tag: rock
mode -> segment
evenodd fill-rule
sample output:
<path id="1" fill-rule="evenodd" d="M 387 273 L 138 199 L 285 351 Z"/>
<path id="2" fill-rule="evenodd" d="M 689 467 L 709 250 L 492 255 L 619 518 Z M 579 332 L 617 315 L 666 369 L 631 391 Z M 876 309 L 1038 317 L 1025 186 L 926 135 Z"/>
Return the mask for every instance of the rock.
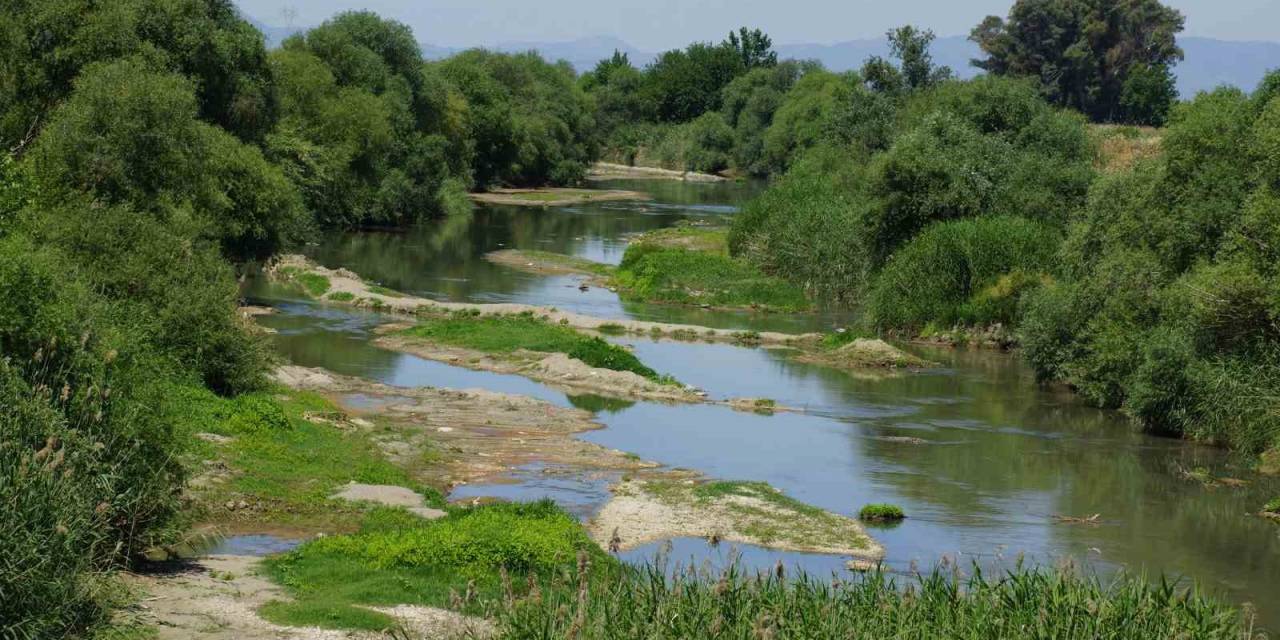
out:
<path id="1" fill-rule="evenodd" d="M 232 442 L 234 439 L 230 437 L 211 433 L 197 433 L 194 437 L 205 441 L 220 445 Z"/>
<path id="2" fill-rule="evenodd" d="M 846 568 L 853 572 L 864 573 L 874 571 L 879 567 L 879 563 L 863 560 L 854 559 L 847 562 L 846 564 Z"/>
<path id="3" fill-rule="evenodd" d="M 236 502 L 229 500 L 224 505 L 226 509 L 234 511 L 236 508 Z"/>

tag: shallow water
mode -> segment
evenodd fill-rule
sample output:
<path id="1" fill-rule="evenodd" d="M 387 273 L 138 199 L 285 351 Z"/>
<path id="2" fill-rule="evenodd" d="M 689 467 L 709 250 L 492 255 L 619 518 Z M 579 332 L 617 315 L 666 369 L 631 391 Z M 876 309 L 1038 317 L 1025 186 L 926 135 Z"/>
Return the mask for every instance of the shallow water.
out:
<path id="1" fill-rule="evenodd" d="M 475 387 L 520 394 L 593 411 L 607 428 L 580 437 L 672 466 L 688 467 L 718 478 L 767 481 L 803 501 L 850 516 L 868 501 L 898 503 L 910 517 L 898 527 L 872 529 L 893 568 L 931 567 L 944 557 L 1008 567 L 1021 555 L 1046 564 L 1068 556 L 1099 570 L 1121 568 L 1195 578 L 1218 593 L 1259 604 L 1280 602 L 1280 527 L 1248 514 L 1280 492 L 1280 482 L 1251 475 L 1220 450 L 1139 434 L 1118 414 L 1088 408 L 1067 391 L 1041 388 L 1017 357 L 993 352 L 908 348 L 943 365 L 935 371 L 889 375 L 854 374 L 789 361 L 785 350 L 623 338 L 649 366 L 706 390 L 713 398 L 766 397 L 804 412 L 760 416 L 713 406 L 678 406 L 614 401 L 590 396 L 570 397 L 524 378 L 473 371 L 378 349 L 369 343 L 372 328 L 387 318 L 296 299 L 284 290 L 256 282 L 247 293 L 281 312 L 260 321 L 279 331 L 275 343 L 294 362 L 401 386 Z M 483 253 L 502 248 L 537 248 L 612 262 L 619 260 L 629 234 L 686 220 L 728 221 L 749 187 L 627 181 L 620 188 L 655 189 L 652 203 L 612 203 L 564 209 L 481 208 L 472 218 L 451 220 L 403 233 L 350 233 L 330 235 L 310 253 L 327 267 L 345 267 L 396 289 L 445 300 L 530 302 L 607 317 L 687 322 L 730 328 L 794 331 L 829 328 L 837 316 L 736 314 L 623 303 L 605 289 L 578 292 L 576 278 L 527 275 L 482 260 Z M 513 484 L 460 487 L 453 497 L 555 498 L 585 518 L 607 498 L 608 477 L 576 477 L 534 466 L 516 471 Z M 740 545 L 744 564 L 767 568 L 779 560 L 821 573 L 841 570 L 843 559 L 833 556 L 782 553 Z M 723 562 L 729 546 L 686 538 L 674 541 L 670 559 Z M 1181 471 L 1197 467 L 1251 482 L 1245 488 L 1207 487 L 1185 479 Z M 1053 516 L 1089 516 L 1100 513 L 1098 525 L 1059 525 Z M 623 555 L 630 559 L 652 558 L 664 545 L 648 545 Z M 1280 629 L 1280 612 L 1262 605 L 1259 612 L 1267 626 Z"/>

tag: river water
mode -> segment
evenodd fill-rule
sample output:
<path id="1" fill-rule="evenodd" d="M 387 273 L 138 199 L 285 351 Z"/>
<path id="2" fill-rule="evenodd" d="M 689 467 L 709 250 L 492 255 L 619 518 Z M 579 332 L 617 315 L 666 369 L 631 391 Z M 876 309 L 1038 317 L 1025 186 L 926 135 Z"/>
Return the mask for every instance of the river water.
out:
<path id="1" fill-rule="evenodd" d="M 693 468 L 715 478 L 767 481 L 797 499 L 850 516 L 867 502 L 891 502 L 903 507 L 909 518 L 899 526 L 872 528 L 894 570 L 929 569 L 945 557 L 967 566 L 1010 567 L 1020 560 L 1049 564 L 1069 560 L 1103 574 L 1118 569 L 1194 579 L 1220 596 L 1257 605 L 1262 623 L 1280 629 L 1280 526 L 1249 514 L 1280 492 L 1280 481 L 1252 475 L 1240 461 L 1215 448 L 1141 435 L 1119 414 L 1088 408 L 1066 390 L 1042 388 L 1015 355 L 981 351 L 904 347 L 946 366 L 933 372 L 884 376 L 844 372 L 792 362 L 779 350 L 622 337 L 646 364 L 718 397 L 767 397 L 807 412 L 757 416 L 714 406 L 673 406 L 568 396 L 521 377 L 478 372 L 378 349 L 369 343 L 372 328 L 388 318 L 321 305 L 259 281 L 248 288 L 250 298 L 281 311 L 261 320 L 277 331 L 277 347 L 288 360 L 396 385 L 491 389 L 594 410 L 605 428 L 580 437 L 675 467 Z M 438 300 L 533 303 L 597 316 L 686 323 L 725 328 L 798 332 L 829 329 L 841 321 L 841 314 L 778 315 L 737 313 L 622 302 L 606 289 L 579 290 L 577 277 L 528 275 L 484 261 L 484 253 L 506 248 L 554 251 L 610 263 L 619 262 L 630 235 L 687 221 L 725 224 L 758 185 L 628 181 L 618 187 L 649 191 L 654 201 L 542 209 L 482 207 L 473 214 L 402 232 L 358 232 L 327 235 L 307 253 L 328 268 L 344 267 L 391 288 Z M 459 487 L 453 497 L 554 498 L 584 518 L 608 498 L 608 479 L 544 473 L 537 467 L 516 471 L 516 484 Z M 841 558 L 740 547 L 734 557 L 749 565 L 768 566 L 779 560 L 821 574 L 842 570 Z M 671 557 L 715 564 L 727 561 L 725 549 L 686 539 L 631 551 L 627 559 L 646 560 L 668 545 Z M 1243 487 L 1205 486 L 1183 474 L 1198 467 L 1249 483 Z M 1054 516 L 1100 516 L 1096 525 L 1059 523 Z"/>

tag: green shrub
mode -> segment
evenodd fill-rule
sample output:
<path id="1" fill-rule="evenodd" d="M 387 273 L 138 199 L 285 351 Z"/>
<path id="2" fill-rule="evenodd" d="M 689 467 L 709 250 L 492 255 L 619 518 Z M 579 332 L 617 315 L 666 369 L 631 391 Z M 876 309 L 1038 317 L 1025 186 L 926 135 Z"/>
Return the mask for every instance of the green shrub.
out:
<path id="1" fill-rule="evenodd" d="M 1276 497 L 1263 506 L 1262 511 L 1268 513 L 1276 514 L 1280 515 L 1280 497 Z"/>
<path id="2" fill-rule="evenodd" d="M 894 254 L 876 278 L 867 306 L 867 313 L 874 326 L 891 329 L 918 329 L 930 323 L 936 326 L 1010 324 L 1017 320 L 1018 300 L 1029 290 L 1041 285 L 1045 276 L 1035 272 L 1051 263 L 1058 245 L 1058 233 L 1044 224 L 1013 217 L 991 217 L 937 223 L 916 236 Z"/>
<path id="3" fill-rule="evenodd" d="M 862 507 L 859 512 L 859 518 L 866 521 L 900 521 L 906 517 L 902 509 L 896 505 L 888 504 L 869 504 Z"/>

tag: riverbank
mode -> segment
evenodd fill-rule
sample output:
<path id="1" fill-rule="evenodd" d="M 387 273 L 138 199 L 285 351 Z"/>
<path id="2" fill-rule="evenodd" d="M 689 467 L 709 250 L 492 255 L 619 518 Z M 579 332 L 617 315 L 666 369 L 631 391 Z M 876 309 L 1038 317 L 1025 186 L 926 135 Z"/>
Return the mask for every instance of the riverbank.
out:
<path id="1" fill-rule="evenodd" d="M 492 205 L 550 208 L 605 202 L 632 201 L 648 200 L 652 197 L 639 191 L 583 189 L 544 187 L 535 189 L 498 189 L 470 194 L 470 198 L 474 203 Z"/>
<path id="2" fill-rule="evenodd" d="M 590 167 L 586 180 L 594 181 L 641 179 L 651 180 L 656 179 L 688 182 L 709 183 L 725 182 L 729 179 L 722 176 L 691 171 L 679 171 L 657 167 L 643 167 L 604 162 L 597 162 Z"/>

